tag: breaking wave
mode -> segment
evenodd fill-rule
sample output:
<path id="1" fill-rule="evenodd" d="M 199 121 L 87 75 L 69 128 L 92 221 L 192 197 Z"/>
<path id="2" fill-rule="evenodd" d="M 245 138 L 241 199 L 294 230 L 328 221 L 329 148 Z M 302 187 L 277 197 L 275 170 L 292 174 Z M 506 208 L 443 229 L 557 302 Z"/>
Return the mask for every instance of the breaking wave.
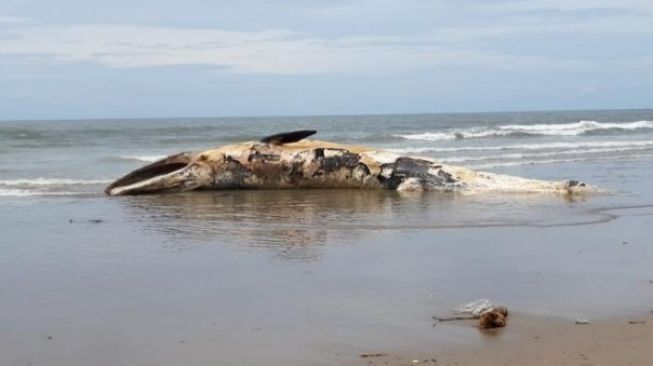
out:
<path id="1" fill-rule="evenodd" d="M 488 128 L 486 127 L 473 127 L 462 129 L 453 129 L 443 132 L 408 134 L 402 134 L 392 135 L 395 137 L 411 140 L 434 141 L 444 141 L 462 139 L 468 139 L 494 137 L 519 136 L 577 136 L 587 134 L 597 134 L 608 131 L 630 131 L 642 129 L 653 129 L 653 121 L 644 121 L 613 123 L 606 123 L 594 121 L 580 121 L 578 122 L 557 124 L 509 125 L 502 125 Z"/>
<path id="2" fill-rule="evenodd" d="M 598 161 L 604 159 L 614 159 L 618 157 L 577 157 L 562 159 L 533 160 L 526 160 L 503 162 L 498 162 L 475 164 L 468 165 L 469 168 L 478 170 L 483 169 L 488 169 L 504 167 L 508 167 L 528 165 L 553 164 Z M 627 157 L 629 159 L 650 158 L 650 155 L 632 155 Z"/>
<path id="3" fill-rule="evenodd" d="M 80 195 L 85 193 L 79 192 L 73 192 L 43 191 L 31 190 L 21 189 L 17 189 L 7 188 L 9 189 L 0 188 L 0 197 L 16 197 L 39 196 L 65 196 Z"/>
<path id="4" fill-rule="evenodd" d="M 566 150 L 549 152 L 533 153 L 514 153 L 485 156 L 464 156 L 440 159 L 439 161 L 446 163 L 463 163 L 480 161 L 497 160 L 520 159 L 536 159 L 548 157 L 565 156 L 581 156 L 590 154 L 607 153 L 616 153 L 640 151 L 653 149 L 653 146 L 649 147 L 627 148 L 605 148 L 578 150 Z"/>
<path id="5" fill-rule="evenodd" d="M 38 177 L 40 178 L 26 179 L 20 179 L 0 180 L 0 186 L 21 186 L 25 187 L 44 186 L 58 186 L 81 185 L 88 185 L 103 184 L 110 183 L 110 180 L 95 179 L 95 180 L 74 179 L 58 178 L 48 178 Z"/>
<path id="6" fill-rule="evenodd" d="M 643 140 L 639 141 L 601 141 L 573 142 L 524 144 L 499 145 L 495 146 L 473 146 L 451 147 L 419 147 L 397 148 L 385 149 L 398 154 L 411 153 L 451 152 L 468 151 L 491 151 L 514 150 L 538 150 L 561 149 L 599 148 L 630 148 L 649 147 L 653 148 L 653 140 Z"/>
<path id="7" fill-rule="evenodd" d="M 163 159 L 167 157 L 167 155 L 134 155 L 132 156 L 120 156 L 119 159 L 124 160 L 132 161 L 147 162 L 155 162 L 159 160 Z"/>
<path id="8" fill-rule="evenodd" d="M 97 194 L 97 189 L 92 186 L 109 183 L 109 180 L 97 179 L 77 179 L 55 178 L 48 178 L 40 177 L 30 179 L 26 178 L 16 179 L 0 180 L 0 197 L 16 197 L 39 196 L 71 196 Z"/>

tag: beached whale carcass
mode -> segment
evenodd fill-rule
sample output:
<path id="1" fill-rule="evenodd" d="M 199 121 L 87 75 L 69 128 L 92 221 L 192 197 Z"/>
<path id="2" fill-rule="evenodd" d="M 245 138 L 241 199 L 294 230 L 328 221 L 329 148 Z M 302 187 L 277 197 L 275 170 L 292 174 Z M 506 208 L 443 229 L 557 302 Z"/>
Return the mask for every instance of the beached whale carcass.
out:
<path id="1" fill-rule="evenodd" d="M 557 182 L 535 180 L 470 170 L 462 167 L 445 165 L 428 158 L 402 156 L 373 148 L 343 145 L 330 142 L 305 139 L 316 132 L 304 130 L 278 134 L 266 137 L 260 140 L 228 145 L 196 153 L 179 153 L 136 170 L 110 184 L 104 191 L 110 195 L 123 195 L 206 189 L 220 190 L 229 189 L 343 188 L 382 189 L 405 191 L 456 191 L 471 193 L 490 191 L 499 192 L 548 192 L 569 194 L 589 191 L 593 188 L 576 180 Z"/>

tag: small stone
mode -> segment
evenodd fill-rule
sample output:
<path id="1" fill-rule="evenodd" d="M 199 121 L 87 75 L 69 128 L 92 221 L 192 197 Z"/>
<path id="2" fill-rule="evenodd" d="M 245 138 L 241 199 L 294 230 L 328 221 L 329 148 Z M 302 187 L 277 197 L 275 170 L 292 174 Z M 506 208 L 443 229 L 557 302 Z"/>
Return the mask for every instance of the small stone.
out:
<path id="1" fill-rule="evenodd" d="M 575 324 L 582 325 L 586 325 L 590 323 L 589 319 L 579 318 L 575 320 Z"/>

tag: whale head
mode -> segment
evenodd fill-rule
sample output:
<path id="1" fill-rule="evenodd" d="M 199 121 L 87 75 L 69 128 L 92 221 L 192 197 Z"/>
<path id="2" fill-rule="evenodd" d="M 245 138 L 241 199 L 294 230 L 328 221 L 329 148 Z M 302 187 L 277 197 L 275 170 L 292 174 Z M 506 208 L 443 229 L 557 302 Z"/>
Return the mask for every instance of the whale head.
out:
<path id="1" fill-rule="evenodd" d="M 196 189 L 208 184 L 211 180 L 211 174 L 212 168 L 202 156 L 198 159 L 191 153 L 179 153 L 158 161 L 134 171 L 117 180 L 105 188 L 105 193 L 111 196 L 136 194 L 170 192 L 178 192 Z"/>

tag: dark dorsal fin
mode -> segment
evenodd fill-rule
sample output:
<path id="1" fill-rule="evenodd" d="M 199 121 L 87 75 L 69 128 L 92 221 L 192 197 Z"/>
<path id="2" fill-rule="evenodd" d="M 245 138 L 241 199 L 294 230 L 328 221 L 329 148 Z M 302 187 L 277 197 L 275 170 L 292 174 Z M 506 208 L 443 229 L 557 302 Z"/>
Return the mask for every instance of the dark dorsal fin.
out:
<path id="1" fill-rule="evenodd" d="M 299 131 L 286 132 L 267 136 L 261 139 L 260 142 L 265 143 L 276 145 L 280 145 L 282 144 L 296 142 L 301 140 L 318 132 L 314 130 L 297 130 Z"/>

